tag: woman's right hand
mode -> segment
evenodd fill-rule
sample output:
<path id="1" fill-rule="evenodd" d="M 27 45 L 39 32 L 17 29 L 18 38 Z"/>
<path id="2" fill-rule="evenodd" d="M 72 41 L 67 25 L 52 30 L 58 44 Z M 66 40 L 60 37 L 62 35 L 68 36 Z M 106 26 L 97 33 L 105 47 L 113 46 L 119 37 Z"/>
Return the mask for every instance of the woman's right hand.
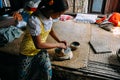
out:
<path id="1" fill-rule="evenodd" d="M 57 47 L 65 49 L 68 47 L 63 43 L 59 43 L 59 46 Z"/>

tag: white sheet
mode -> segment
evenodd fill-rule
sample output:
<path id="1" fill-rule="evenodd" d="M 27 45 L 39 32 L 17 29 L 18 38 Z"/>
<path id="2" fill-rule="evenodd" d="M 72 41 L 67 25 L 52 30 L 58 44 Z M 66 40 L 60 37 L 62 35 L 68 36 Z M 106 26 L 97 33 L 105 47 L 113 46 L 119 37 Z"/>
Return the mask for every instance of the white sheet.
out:
<path id="1" fill-rule="evenodd" d="M 86 14 L 78 13 L 74 20 L 78 22 L 93 23 L 95 23 L 98 15 L 90 14 Z"/>

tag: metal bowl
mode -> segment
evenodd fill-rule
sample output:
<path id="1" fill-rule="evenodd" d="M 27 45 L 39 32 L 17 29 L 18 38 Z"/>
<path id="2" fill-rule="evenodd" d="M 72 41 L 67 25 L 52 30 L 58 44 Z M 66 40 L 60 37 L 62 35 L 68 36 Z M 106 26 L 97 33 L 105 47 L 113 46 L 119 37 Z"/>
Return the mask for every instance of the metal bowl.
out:
<path id="1" fill-rule="evenodd" d="M 70 46 L 70 47 L 72 51 L 75 50 L 80 47 L 80 43 L 76 41 L 75 41 L 71 43 Z"/>

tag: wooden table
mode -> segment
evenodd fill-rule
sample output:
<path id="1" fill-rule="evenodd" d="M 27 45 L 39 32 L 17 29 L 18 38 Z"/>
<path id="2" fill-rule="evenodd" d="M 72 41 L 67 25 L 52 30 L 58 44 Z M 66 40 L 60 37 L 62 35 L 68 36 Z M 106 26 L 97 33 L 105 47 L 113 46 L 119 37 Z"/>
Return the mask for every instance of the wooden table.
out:
<path id="1" fill-rule="evenodd" d="M 90 24 L 79 23 L 81 24 L 75 23 L 76 22 L 69 20 L 71 21 L 64 21 L 66 22 L 60 21 L 54 24 L 54 29 L 56 33 L 59 37 L 61 40 L 66 40 L 68 42 L 68 46 L 71 42 L 76 41 L 78 41 L 80 44 L 80 48 L 74 51 L 73 52 L 73 58 L 71 60 L 59 61 L 52 61 L 52 64 L 66 67 L 73 68 L 78 69 L 76 68 L 86 67 L 87 65 L 89 50 L 88 41 L 89 43 L 90 37 L 90 29 L 91 31 L 90 26 Z M 50 36 L 48 39 L 48 42 L 55 42 Z"/>
<path id="2" fill-rule="evenodd" d="M 117 59 L 116 52 L 120 47 L 120 37 L 118 37 L 114 36 L 111 32 L 106 31 L 102 29 L 97 25 L 96 24 L 82 23 L 78 23 L 71 20 L 69 20 L 67 21 L 61 22 L 63 21 L 59 21 L 55 23 L 54 24 L 54 28 L 57 34 L 60 38 L 62 40 L 66 40 L 68 43 L 69 44 L 74 41 L 76 41 L 80 42 L 80 48 L 73 52 L 74 57 L 70 60 L 60 61 L 52 61 L 52 65 L 53 65 L 55 70 L 54 73 L 56 70 L 59 76 L 60 74 L 66 79 L 73 80 L 73 78 L 65 76 L 65 71 L 71 74 L 68 74 L 74 76 L 74 80 L 80 79 L 80 76 L 81 74 L 83 78 L 84 75 L 86 80 L 86 76 L 89 77 L 93 78 L 108 79 L 120 79 L 120 74 L 113 71 L 115 70 L 115 69 L 111 68 L 110 69 L 111 65 L 116 68 L 116 71 L 119 69 L 120 64 Z M 110 53 L 95 54 L 95 53 L 89 44 L 89 42 L 92 40 L 97 41 L 101 41 L 107 45 L 109 45 L 108 46 L 112 52 Z M 48 42 L 55 42 L 49 35 Z M 60 73 L 59 72 L 59 71 L 63 72 L 64 76 Z M 57 75 L 56 72 L 55 75 Z M 103 73 L 104 70 L 104 75 Z M 78 75 L 79 75 L 79 76 L 75 76 Z M 62 80 L 60 77 L 59 78 Z M 97 69 L 97 73 L 96 71 Z M 99 65 L 100 64 L 102 65 Z M 107 65 L 109 66 L 106 66 Z M 73 72 L 70 72 L 71 71 Z M 105 75 L 107 76 L 104 76 Z"/>

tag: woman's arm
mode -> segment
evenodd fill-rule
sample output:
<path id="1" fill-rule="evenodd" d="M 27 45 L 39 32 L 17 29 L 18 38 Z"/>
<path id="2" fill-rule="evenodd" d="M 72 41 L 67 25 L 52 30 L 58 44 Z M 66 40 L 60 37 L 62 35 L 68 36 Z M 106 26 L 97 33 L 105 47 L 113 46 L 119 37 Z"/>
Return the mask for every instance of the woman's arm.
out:
<path id="1" fill-rule="evenodd" d="M 50 34 L 56 41 L 60 43 L 65 43 L 63 44 L 67 45 L 67 42 L 65 41 L 61 41 L 57 36 L 55 33 L 53 28 L 52 27 Z"/>
<path id="2" fill-rule="evenodd" d="M 53 27 L 50 32 L 50 34 L 57 42 L 61 42 L 60 41 L 56 34 L 55 33 Z"/>
<path id="3" fill-rule="evenodd" d="M 36 47 L 36 48 L 40 49 L 43 48 L 47 49 L 56 48 L 64 48 L 65 50 L 66 47 L 64 43 L 45 43 L 47 42 L 43 43 L 41 40 L 41 39 L 40 35 L 36 36 L 32 36 L 34 43 Z"/>

